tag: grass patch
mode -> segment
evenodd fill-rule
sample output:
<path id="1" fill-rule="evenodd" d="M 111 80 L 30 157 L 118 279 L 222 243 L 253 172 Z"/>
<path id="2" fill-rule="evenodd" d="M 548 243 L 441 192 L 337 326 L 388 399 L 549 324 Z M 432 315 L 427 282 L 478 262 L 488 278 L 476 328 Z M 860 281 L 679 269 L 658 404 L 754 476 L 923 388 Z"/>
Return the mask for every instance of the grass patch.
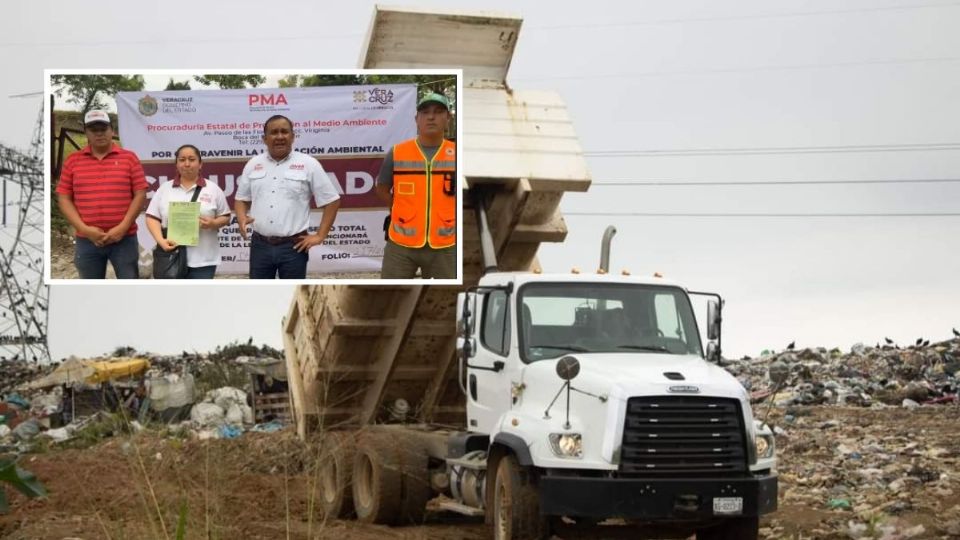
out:
<path id="1" fill-rule="evenodd" d="M 133 434 L 133 429 L 121 413 L 100 413 L 98 417 L 82 428 L 74 433 L 72 438 L 57 445 L 62 448 L 85 449 L 94 446 L 103 440 L 121 434 Z"/>

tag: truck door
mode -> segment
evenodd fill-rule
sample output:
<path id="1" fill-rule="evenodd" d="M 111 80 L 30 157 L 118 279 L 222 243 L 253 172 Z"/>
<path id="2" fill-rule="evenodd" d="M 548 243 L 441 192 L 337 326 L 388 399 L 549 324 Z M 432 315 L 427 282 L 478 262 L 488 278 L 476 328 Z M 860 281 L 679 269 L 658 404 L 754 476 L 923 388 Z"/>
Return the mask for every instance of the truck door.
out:
<path id="1" fill-rule="evenodd" d="M 489 433 L 497 424 L 502 414 L 511 408 L 511 366 L 515 366 L 516 362 L 510 362 L 508 357 L 510 352 L 512 316 L 509 304 L 510 296 L 505 290 L 492 290 L 477 298 L 481 316 L 475 329 L 477 339 L 476 353 L 467 364 L 466 381 L 468 430 Z"/>

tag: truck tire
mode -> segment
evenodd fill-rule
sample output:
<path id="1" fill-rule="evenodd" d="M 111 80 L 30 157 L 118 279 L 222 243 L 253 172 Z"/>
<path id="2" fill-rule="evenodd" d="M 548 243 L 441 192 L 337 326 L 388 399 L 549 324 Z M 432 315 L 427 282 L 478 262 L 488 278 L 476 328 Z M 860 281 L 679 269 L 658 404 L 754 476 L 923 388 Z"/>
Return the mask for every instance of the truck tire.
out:
<path id="1" fill-rule="evenodd" d="M 326 518 L 335 519 L 349 518 L 353 516 L 354 512 L 352 489 L 353 464 L 356 450 L 356 442 L 353 434 L 345 432 L 333 432 L 323 438 L 319 457 L 318 470 L 318 480 L 320 495 L 320 502 Z"/>
<path id="2" fill-rule="evenodd" d="M 716 526 L 696 531 L 696 540 L 757 540 L 759 532 L 759 517 L 744 517 L 727 519 Z"/>
<path id="3" fill-rule="evenodd" d="M 545 538 L 549 535 L 548 519 L 540 515 L 537 489 L 531 482 L 530 473 L 519 466 L 515 456 L 508 454 L 499 459 L 494 484 L 492 515 L 493 529 L 495 540 L 527 540 Z"/>
<path id="4" fill-rule="evenodd" d="M 418 440 L 414 438 L 406 438 L 397 436 L 396 440 L 400 461 L 402 492 L 400 504 L 399 523 L 407 523 L 422 524 L 425 518 L 427 502 L 432 498 L 432 492 L 428 462 L 429 457 L 425 446 Z"/>
<path id="5" fill-rule="evenodd" d="M 374 435 L 366 435 L 358 440 L 353 466 L 353 475 L 352 494 L 355 512 L 359 521 L 374 524 L 393 524 L 399 518 L 402 488 L 402 476 L 398 454 L 391 438 Z"/>

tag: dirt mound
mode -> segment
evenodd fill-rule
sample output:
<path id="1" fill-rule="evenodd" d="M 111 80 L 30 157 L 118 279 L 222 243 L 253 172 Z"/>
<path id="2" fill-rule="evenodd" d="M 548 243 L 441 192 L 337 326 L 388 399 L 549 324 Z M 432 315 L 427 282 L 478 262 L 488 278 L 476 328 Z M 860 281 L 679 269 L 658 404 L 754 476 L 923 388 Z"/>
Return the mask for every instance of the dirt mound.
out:
<path id="1" fill-rule="evenodd" d="M 0 517 L 0 538 L 174 538 L 181 507 L 186 509 L 186 538 L 287 538 L 325 538 L 360 539 L 391 538 L 485 538 L 483 527 L 475 522 L 465 529 L 462 520 L 419 528 L 390 528 L 335 521 L 325 522 L 316 503 L 315 483 L 306 464 L 311 462 L 311 450 L 288 431 L 270 434 L 249 433 L 237 439 L 200 441 L 165 438 L 146 433 L 133 437 L 114 438 L 85 450 L 57 450 L 23 457 L 21 466 L 35 473 L 50 491 L 47 500 L 30 500 L 11 492 L 12 514 Z"/>

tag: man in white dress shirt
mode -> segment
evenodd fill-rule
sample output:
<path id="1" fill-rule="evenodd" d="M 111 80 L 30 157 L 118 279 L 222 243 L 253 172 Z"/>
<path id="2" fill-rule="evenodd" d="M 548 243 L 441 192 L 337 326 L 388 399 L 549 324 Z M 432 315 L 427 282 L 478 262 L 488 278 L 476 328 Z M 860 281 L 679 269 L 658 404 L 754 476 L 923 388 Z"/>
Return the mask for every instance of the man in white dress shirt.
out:
<path id="1" fill-rule="evenodd" d="M 252 225 L 252 231 L 249 278 L 254 279 L 305 279 L 310 248 L 322 243 L 332 226 L 340 204 L 338 190 L 317 160 L 309 156 L 293 150 L 294 135 L 292 122 L 284 116 L 276 115 L 265 122 L 263 140 L 267 147 L 266 152 L 249 160 L 239 180 L 235 201 L 235 209 L 241 235 L 247 239 L 247 225 Z M 316 234 L 308 234 L 311 198 L 324 212 Z"/>

